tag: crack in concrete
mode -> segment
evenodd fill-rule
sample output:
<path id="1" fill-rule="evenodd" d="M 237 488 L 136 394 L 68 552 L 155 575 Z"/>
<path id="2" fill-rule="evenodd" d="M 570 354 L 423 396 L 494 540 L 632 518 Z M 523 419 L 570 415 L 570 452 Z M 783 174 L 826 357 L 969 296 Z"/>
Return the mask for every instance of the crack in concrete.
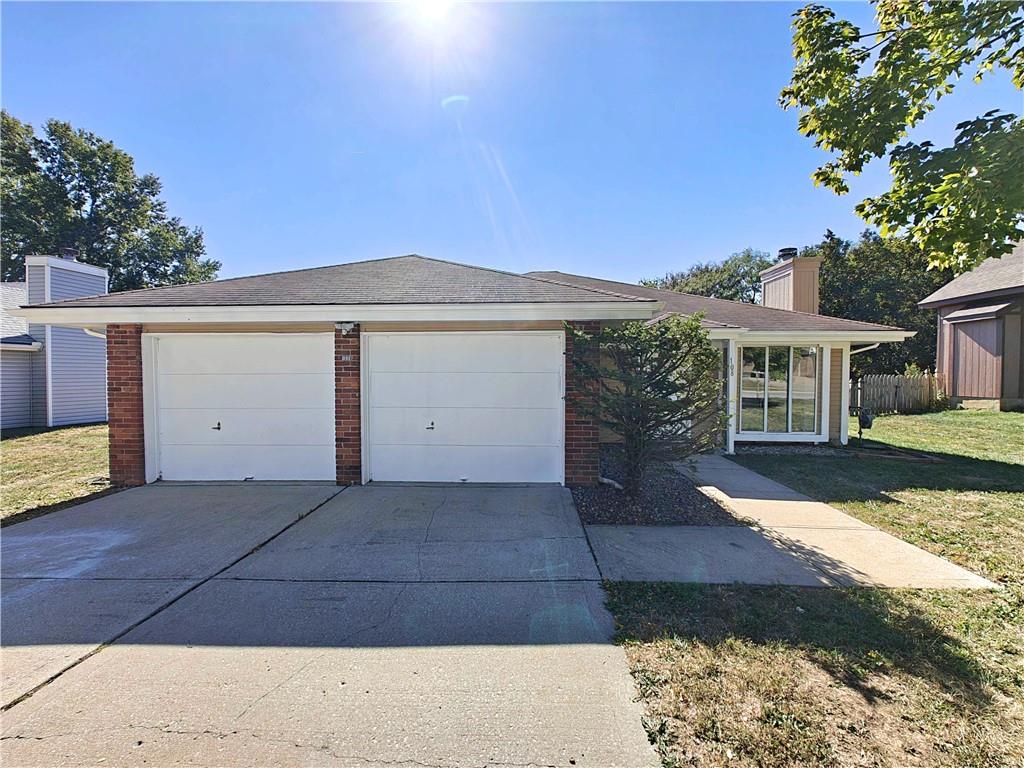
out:
<path id="1" fill-rule="evenodd" d="M 183 729 L 165 725 L 126 724 L 124 729 L 154 731 L 171 736 L 187 736 L 197 738 L 207 736 L 222 740 L 240 736 L 275 744 L 281 744 L 301 749 L 310 749 L 325 753 L 336 759 L 354 760 L 371 765 L 404 766 L 416 766 L 420 768 L 559 768 L 557 763 L 515 762 L 492 760 L 477 764 L 470 764 L 458 762 L 448 763 L 429 763 L 413 758 L 385 759 L 356 754 L 338 752 L 327 744 L 306 742 L 300 740 L 272 737 L 251 729 L 216 730 L 208 728 L 198 729 Z M 19 734 L 0 737 L 0 741 L 16 740 L 44 741 L 49 739 L 78 736 L 78 732 L 38 735 L 40 736 Z M 106 730 L 119 730 L 115 728 Z"/>
<path id="2" fill-rule="evenodd" d="M 422 551 L 423 545 L 427 544 L 429 539 L 430 529 L 434 521 L 437 512 L 447 503 L 448 495 L 447 490 L 443 495 L 441 501 L 432 511 L 424 531 L 423 541 L 416 547 L 417 565 L 417 571 L 420 582 L 423 580 L 422 555 Z"/>
<path id="3" fill-rule="evenodd" d="M 270 737 L 249 729 L 237 729 L 229 731 L 218 731 L 209 729 L 195 730 L 181 730 L 162 725 L 153 726 L 130 724 L 126 728 L 133 729 L 155 730 L 165 734 L 201 737 L 210 736 L 220 739 L 225 739 L 235 736 L 245 736 L 262 741 L 290 746 L 302 749 L 310 749 L 326 753 L 337 759 L 355 760 L 371 765 L 404 766 L 415 766 L 422 768 L 557 768 L 557 764 L 552 763 L 522 762 L 512 762 L 491 760 L 475 765 L 460 763 L 429 763 L 413 758 L 385 759 L 335 751 L 328 744 L 304 742 L 300 740 Z"/>

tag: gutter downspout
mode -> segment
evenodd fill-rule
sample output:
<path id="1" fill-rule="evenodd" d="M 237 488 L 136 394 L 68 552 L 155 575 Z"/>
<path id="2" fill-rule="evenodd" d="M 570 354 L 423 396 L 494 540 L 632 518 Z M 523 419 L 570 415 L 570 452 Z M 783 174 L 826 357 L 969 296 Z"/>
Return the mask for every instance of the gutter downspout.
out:
<path id="1" fill-rule="evenodd" d="M 104 332 L 100 332 L 88 327 L 83 327 L 82 329 L 87 335 L 105 340 L 106 336 Z"/>
<path id="2" fill-rule="evenodd" d="M 870 345 L 856 349 L 851 349 L 849 353 L 851 356 L 857 354 L 875 349 L 879 347 L 881 343 L 877 343 Z"/>

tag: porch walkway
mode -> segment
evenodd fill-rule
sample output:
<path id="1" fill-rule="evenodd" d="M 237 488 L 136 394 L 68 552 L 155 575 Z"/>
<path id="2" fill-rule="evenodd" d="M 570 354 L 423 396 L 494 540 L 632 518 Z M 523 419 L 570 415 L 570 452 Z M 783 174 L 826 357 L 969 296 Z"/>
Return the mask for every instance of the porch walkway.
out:
<path id="1" fill-rule="evenodd" d="M 653 526 L 587 526 L 587 531 L 604 578 L 612 580 L 639 580 L 716 583 L 786 584 L 804 586 L 864 586 L 930 588 L 997 588 L 995 584 L 967 570 L 720 456 L 703 456 L 676 467 L 706 492 L 749 523 L 749 527 Z"/>

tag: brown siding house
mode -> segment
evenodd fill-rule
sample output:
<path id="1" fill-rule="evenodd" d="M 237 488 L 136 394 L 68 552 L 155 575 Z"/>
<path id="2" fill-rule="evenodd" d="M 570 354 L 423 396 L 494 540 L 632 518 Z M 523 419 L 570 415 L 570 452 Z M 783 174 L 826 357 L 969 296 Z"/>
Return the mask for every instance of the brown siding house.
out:
<path id="1" fill-rule="evenodd" d="M 1010 254 L 999 258 L 990 258 L 973 270 L 958 277 L 919 303 L 923 307 L 937 309 L 938 337 L 936 355 L 936 368 L 952 404 L 1006 410 L 1024 408 L 1024 273 L 1024 242 Z"/>

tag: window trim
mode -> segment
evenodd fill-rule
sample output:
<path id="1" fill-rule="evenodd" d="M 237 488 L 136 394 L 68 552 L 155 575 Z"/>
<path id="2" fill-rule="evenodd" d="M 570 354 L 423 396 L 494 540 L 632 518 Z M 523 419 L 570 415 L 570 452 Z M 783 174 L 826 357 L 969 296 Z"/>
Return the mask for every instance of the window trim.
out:
<path id="1" fill-rule="evenodd" d="M 735 433 L 737 438 L 766 437 L 771 440 L 782 440 L 792 438 L 823 438 L 821 417 L 823 398 L 823 386 L 822 363 L 825 350 L 820 344 L 741 344 L 736 345 L 736 356 L 738 372 L 738 416 Z M 797 347 L 814 349 L 815 362 L 814 381 L 814 409 L 813 426 L 810 431 L 794 431 L 792 402 L 793 398 L 793 375 L 794 351 Z M 743 429 L 743 353 L 745 349 L 763 349 L 764 371 L 762 390 L 762 430 Z M 787 386 L 787 422 L 785 431 L 768 431 L 768 388 L 771 347 L 788 347 Z"/>

